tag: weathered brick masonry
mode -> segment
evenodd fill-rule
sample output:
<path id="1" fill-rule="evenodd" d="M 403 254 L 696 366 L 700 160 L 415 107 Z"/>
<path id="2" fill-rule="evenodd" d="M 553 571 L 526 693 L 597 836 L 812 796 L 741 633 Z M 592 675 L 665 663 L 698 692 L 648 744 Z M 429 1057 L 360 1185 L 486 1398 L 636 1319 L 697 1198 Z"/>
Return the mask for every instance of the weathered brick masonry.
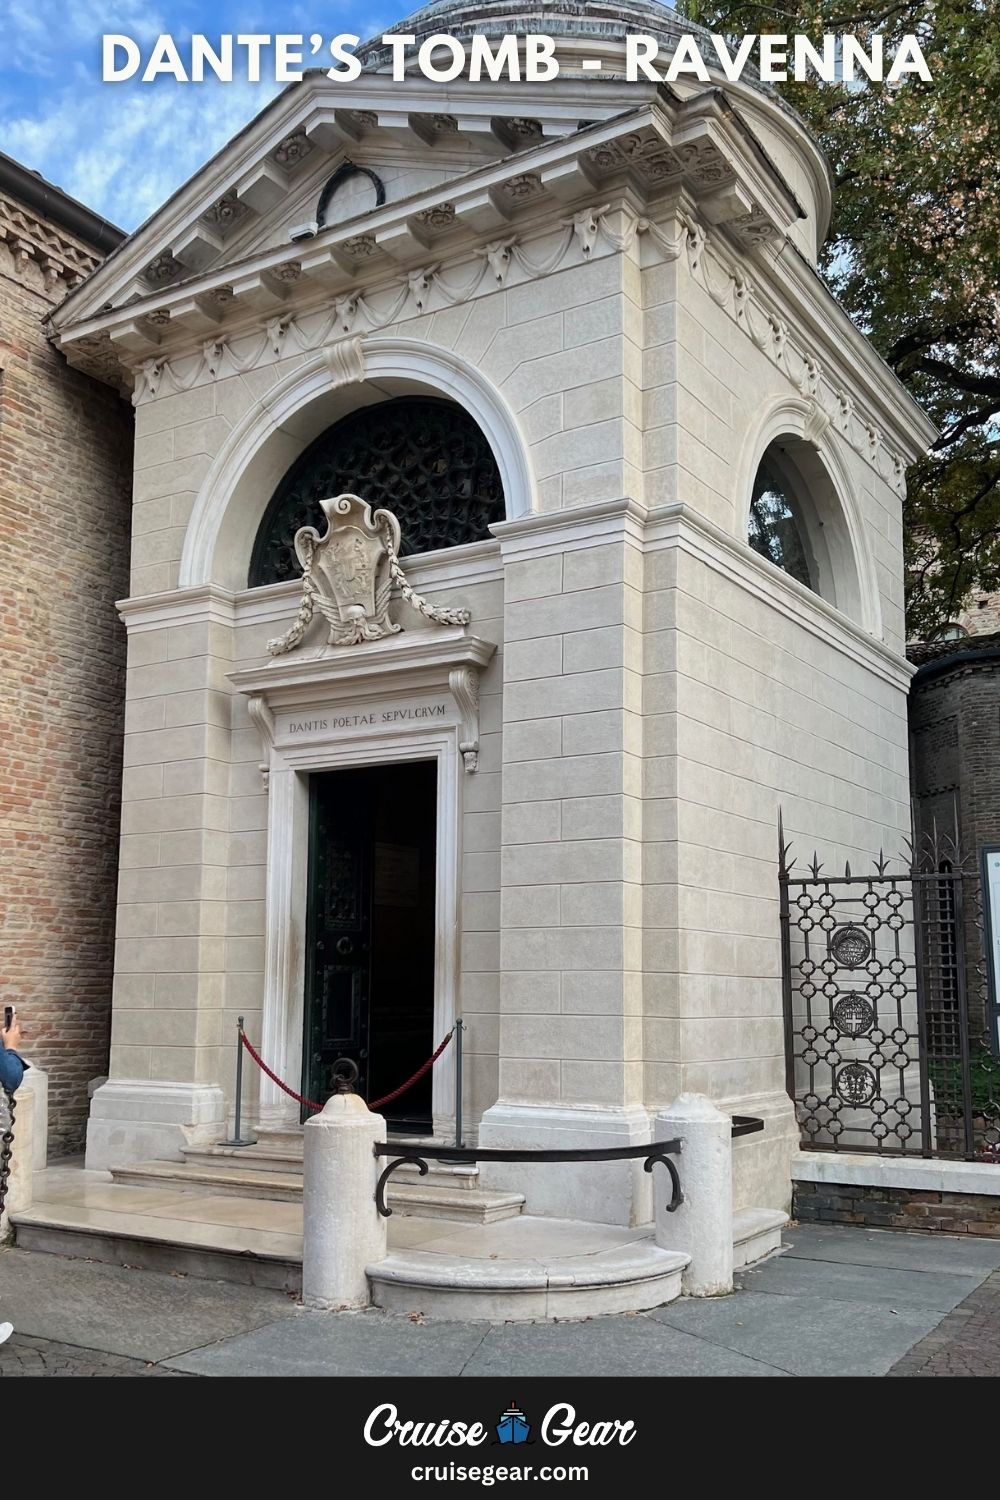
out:
<path id="1" fill-rule="evenodd" d="M 1000 1237 L 1000 1198 L 991 1195 L 950 1193 L 938 1191 L 798 1181 L 793 1184 L 793 1215 L 798 1221 L 858 1225 L 876 1228 L 918 1230 L 993 1237 Z"/>
<path id="2" fill-rule="evenodd" d="M 936 819 L 939 828 L 950 833 L 957 818 L 961 841 L 968 855 L 977 853 L 984 845 L 1000 843 L 1000 633 L 978 635 L 967 640 L 916 644 L 908 647 L 908 656 L 919 667 L 911 686 L 909 712 L 912 752 L 912 784 L 919 829 L 927 833 Z"/>
<path id="3" fill-rule="evenodd" d="M 113 604 L 128 591 L 132 408 L 110 388 L 71 369 L 46 339 L 44 322 L 50 310 L 121 238 L 113 228 L 5 157 L 0 160 L 0 713 L 0 999 L 18 1005 L 28 1038 L 25 1053 L 50 1073 L 50 1152 L 62 1155 L 81 1146 L 87 1116 L 87 1080 L 106 1071 L 112 981 L 126 641 Z"/>

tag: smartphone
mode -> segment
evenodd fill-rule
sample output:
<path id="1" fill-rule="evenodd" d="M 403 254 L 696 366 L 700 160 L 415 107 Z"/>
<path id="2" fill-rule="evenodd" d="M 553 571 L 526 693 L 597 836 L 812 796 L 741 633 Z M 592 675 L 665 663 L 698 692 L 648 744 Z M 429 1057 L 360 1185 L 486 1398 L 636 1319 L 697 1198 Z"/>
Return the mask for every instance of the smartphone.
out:
<path id="1" fill-rule="evenodd" d="M 13 1006 L 7 1005 L 4 1009 L 4 1016 L 3 1027 L 4 1031 L 9 1030 L 12 1023 L 15 1011 Z"/>

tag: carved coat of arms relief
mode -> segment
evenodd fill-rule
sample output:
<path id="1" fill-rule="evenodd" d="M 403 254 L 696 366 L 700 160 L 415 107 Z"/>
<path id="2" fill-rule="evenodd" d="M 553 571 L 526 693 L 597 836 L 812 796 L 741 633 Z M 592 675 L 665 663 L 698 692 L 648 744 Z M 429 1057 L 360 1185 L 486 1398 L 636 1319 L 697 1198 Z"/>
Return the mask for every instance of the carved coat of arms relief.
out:
<path id="1" fill-rule="evenodd" d="M 294 537 L 294 550 L 303 570 L 301 603 L 295 622 L 285 635 L 268 642 L 269 653 L 280 656 L 301 644 L 317 610 L 328 625 L 328 645 L 337 646 L 352 645 L 397 633 L 403 628 L 389 618 L 389 604 L 394 585 L 404 599 L 430 621 L 444 625 L 467 625 L 471 618 L 469 610 L 439 607 L 416 593 L 408 583 L 398 558 L 402 533 L 396 516 L 385 508 L 372 512 L 369 504 L 356 495 L 343 494 L 320 502 L 327 526 L 323 536 L 311 525 L 300 529 Z"/>

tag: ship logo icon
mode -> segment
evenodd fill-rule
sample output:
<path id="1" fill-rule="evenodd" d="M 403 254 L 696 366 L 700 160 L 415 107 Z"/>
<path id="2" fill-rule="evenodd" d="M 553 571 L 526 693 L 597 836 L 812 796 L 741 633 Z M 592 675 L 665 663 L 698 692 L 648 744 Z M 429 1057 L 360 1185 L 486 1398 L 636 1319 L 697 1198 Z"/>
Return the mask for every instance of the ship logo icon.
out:
<path id="1" fill-rule="evenodd" d="M 496 1428 L 498 1439 L 501 1444 L 518 1444 L 526 1442 L 530 1434 L 531 1428 L 524 1415 L 513 1403 L 501 1416 Z"/>

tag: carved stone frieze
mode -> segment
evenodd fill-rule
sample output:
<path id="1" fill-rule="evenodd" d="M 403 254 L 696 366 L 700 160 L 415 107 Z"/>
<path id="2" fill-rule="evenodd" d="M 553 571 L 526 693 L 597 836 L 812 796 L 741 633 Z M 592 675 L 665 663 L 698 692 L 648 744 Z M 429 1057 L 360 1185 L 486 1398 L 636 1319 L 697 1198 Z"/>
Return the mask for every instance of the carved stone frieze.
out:
<path id="1" fill-rule="evenodd" d="M 201 216 L 203 222 L 219 229 L 225 234 L 242 221 L 250 211 L 247 205 L 237 198 L 235 191 L 230 191 L 224 195 Z"/>
<path id="2" fill-rule="evenodd" d="M 456 211 L 453 203 L 446 203 L 422 210 L 415 217 L 417 222 L 430 228 L 441 230 L 453 227 L 456 221 Z"/>
<path id="3" fill-rule="evenodd" d="M 514 202 L 523 202 L 539 196 L 545 191 L 538 176 L 530 173 L 522 173 L 516 175 L 505 182 L 501 189 L 502 195 Z"/>
<path id="4" fill-rule="evenodd" d="M 152 286 L 158 288 L 164 286 L 177 279 L 183 274 L 184 268 L 168 250 L 159 255 L 148 265 L 143 273 L 144 279 Z"/>
<path id="5" fill-rule="evenodd" d="M 157 393 L 184 390 L 221 373 L 241 373 L 271 359 L 328 347 L 332 341 L 362 337 L 429 308 L 456 306 L 506 284 L 514 267 L 523 279 L 539 279 L 555 273 L 574 253 L 579 261 L 628 251 L 640 235 L 667 261 L 684 255 L 690 273 L 801 393 L 819 401 L 846 440 L 900 494 L 904 486 L 904 465 L 883 440 L 873 446 L 867 435 L 868 422 L 839 382 L 824 370 L 813 351 L 797 341 L 783 318 L 770 307 L 747 267 L 732 265 L 721 241 L 698 219 L 683 213 L 673 236 L 652 218 L 626 217 L 623 231 L 606 206 L 596 206 L 562 220 L 565 237 L 559 246 L 534 253 L 534 236 L 512 233 L 481 248 L 471 260 L 467 253 L 450 262 L 411 270 L 374 290 L 354 289 L 333 299 L 326 319 L 299 322 L 294 311 L 268 323 L 265 332 L 213 340 L 214 360 L 199 365 L 163 358 L 142 361 L 137 368 L 136 402 L 155 397 Z M 730 220 L 722 227 L 749 247 L 764 240 L 765 230 L 761 212 L 753 206 L 743 222 Z M 339 247 L 360 264 L 379 254 L 373 235 L 354 235 Z M 519 174 L 506 185 L 529 198 L 544 190 L 535 174 Z"/>
<path id="6" fill-rule="evenodd" d="M 295 166 L 307 157 L 316 148 L 305 132 L 300 130 L 293 133 L 281 141 L 272 153 L 273 159 L 278 165 L 286 169 Z"/>

